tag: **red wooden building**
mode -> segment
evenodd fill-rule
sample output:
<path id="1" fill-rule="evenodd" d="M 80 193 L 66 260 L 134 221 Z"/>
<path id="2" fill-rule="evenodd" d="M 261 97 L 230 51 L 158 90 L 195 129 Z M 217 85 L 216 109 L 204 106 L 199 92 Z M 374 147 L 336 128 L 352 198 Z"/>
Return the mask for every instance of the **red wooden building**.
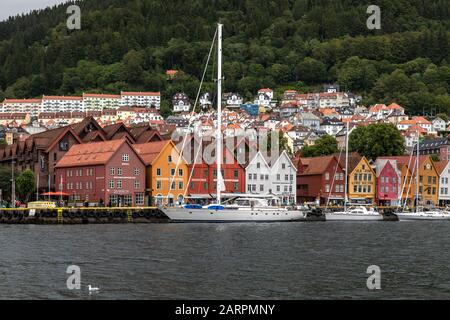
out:
<path id="1" fill-rule="evenodd" d="M 326 204 L 333 205 L 342 204 L 344 200 L 345 190 L 345 179 L 343 167 L 338 162 L 336 156 L 328 156 L 308 158 L 298 158 L 297 185 L 297 203 L 312 202 L 320 198 L 320 204 Z"/>
<path id="2" fill-rule="evenodd" d="M 375 164 L 376 168 L 377 180 L 377 189 L 376 198 L 379 205 L 397 205 L 399 201 L 402 186 L 401 183 L 401 173 L 397 166 L 397 160 L 381 159 L 381 158 L 376 160 Z"/>
<path id="3" fill-rule="evenodd" d="M 189 171 L 192 175 L 188 190 L 191 200 L 200 199 L 211 199 L 215 198 L 217 191 L 216 187 L 217 181 L 217 164 L 215 160 L 215 155 L 213 150 L 208 156 L 208 147 L 201 151 L 200 154 L 197 158 L 195 165 L 191 163 L 189 165 Z M 225 187 L 224 193 L 245 193 L 245 168 L 240 164 L 238 162 L 236 158 L 228 148 L 223 148 L 222 152 L 223 154 L 222 169 L 221 169 Z"/>
<path id="4" fill-rule="evenodd" d="M 77 201 L 93 203 L 102 203 L 115 206 L 120 205 L 143 205 L 145 193 L 145 165 L 142 159 L 129 142 L 127 138 L 122 138 L 124 139 L 74 145 L 69 150 L 56 165 L 56 173 L 58 189 L 63 192 L 69 194 L 69 201 Z"/>

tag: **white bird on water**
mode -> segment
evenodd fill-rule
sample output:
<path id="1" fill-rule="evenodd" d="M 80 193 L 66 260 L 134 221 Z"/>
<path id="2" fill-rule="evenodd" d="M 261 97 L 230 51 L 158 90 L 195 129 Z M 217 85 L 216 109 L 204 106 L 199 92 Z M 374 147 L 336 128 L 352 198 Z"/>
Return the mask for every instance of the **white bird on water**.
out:
<path id="1" fill-rule="evenodd" d="M 99 292 L 101 290 L 97 287 L 93 287 L 90 285 L 88 285 L 88 290 L 90 294 L 95 292 Z"/>

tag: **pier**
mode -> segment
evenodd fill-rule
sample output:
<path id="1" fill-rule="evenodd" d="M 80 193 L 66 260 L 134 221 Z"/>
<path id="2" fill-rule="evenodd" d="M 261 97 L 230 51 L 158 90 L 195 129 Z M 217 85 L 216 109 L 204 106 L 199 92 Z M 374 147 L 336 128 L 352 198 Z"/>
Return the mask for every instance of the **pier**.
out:
<path id="1" fill-rule="evenodd" d="M 108 207 L 94 208 L 85 207 L 87 208 L 54 208 L 50 209 L 8 208 L 4 208 L 0 209 L 0 224 L 94 224 L 117 223 L 166 223 L 170 221 L 157 207 L 122 207 L 112 208 Z"/>

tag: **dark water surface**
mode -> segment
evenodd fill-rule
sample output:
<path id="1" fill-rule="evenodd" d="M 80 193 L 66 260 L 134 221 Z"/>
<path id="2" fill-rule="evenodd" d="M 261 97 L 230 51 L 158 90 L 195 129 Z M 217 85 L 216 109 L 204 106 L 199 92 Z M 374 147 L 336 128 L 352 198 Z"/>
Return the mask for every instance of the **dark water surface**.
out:
<path id="1" fill-rule="evenodd" d="M 211 224 L 84 225 L 78 226 L 32 226 L 0 225 L 0 299 L 238 299 L 275 299 L 412 298 L 427 299 L 450 298 L 450 222 L 371 222 L 367 223 L 347 222 L 328 222 L 324 223 Z M 66 286 L 66 268 L 73 264 L 81 267 L 82 291 L 69 291 Z M 370 264 L 381 267 L 381 290 L 371 291 L 366 288 L 367 268 Z M 98 294 L 89 295 L 86 288 L 89 284 L 102 288 Z"/>

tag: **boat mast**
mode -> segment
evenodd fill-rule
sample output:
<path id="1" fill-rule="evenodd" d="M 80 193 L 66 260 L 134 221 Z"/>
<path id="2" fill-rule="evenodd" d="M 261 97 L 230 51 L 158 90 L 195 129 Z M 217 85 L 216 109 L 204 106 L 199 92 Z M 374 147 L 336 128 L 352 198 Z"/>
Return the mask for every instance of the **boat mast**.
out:
<path id="1" fill-rule="evenodd" d="M 347 122 L 346 133 L 346 148 L 345 146 L 346 152 L 345 173 L 345 187 L 344 206 L 344 211 L 346 211 L 347 206 L 347 202 L 348 184 L 348 146 L 349 128 L 349 122 Z"/>
<path id="2" fill-rule="evenodd" d="M 221 174 L 222 148 L 222 135 L 221 131 L 222 97 L 222 29 L 223 25 L 218 22 L 218 68 L 217 91 L 217 135 L 216 142 L 217 140 L 216 151 L 216 157 L 217 169 L 216 180 L 217 200 L 217 204 L 221 205 L 221 187 L 222 183 L 221 179 L 223 179 Z"/>
<path id="3" fill-rule="evenodd" d="M 416 173 L 416 202 L 415 211 L 417 212 L 418 203 L 419 199 L 419 158 L 420 160 L 419 153 L 419 148 L 420 150 L 419 143 L 419 130 L 417 130 L 417 154 Z"/>

